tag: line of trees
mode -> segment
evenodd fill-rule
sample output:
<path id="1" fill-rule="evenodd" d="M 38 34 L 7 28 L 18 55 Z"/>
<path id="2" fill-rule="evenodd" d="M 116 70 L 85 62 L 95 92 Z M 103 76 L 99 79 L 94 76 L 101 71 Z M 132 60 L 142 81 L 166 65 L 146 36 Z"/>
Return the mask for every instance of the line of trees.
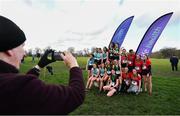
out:
<path id="1" fill-rule="evenodd" d="M 160 58 L 158 59 L 163 58 L 169 58 L 173 55 L 178 56 L 180 59 L 180 49 L 174 48 L 164 48 L 162 49 L 161 49 L 158 51 L 151 54 L 151 57 L 154 58 Z"/>
<path id="2" fill-rule="evenodd" d="M 66 49 L 68 50 L 66 51 L 70 52 L 76 56 L 88 56 L 89 53 L 90 55 L 90 49 L 88 48 L 84 48 L 83 50 L 75 51 L 75 48 L 74 47 L 70 47 Z M 32 48 L 27 50 L 26 51 L 26 56 L 33 56 L 31 55 L 36 54 L 37 56 L 38 53 L 42 54 L 48 49 L 53 49 L 49 46 L 45 48 L 44 49 L 37 47 L 33 49 Z M 93 47 L 92 49 L 94 49 Z"/>
<path id="3" fill-rule="evenodd" d="M 164 48 L 162 49 L 161 49 L 158 51 L 152 53 L 151 56 L 153 58 L 160 58 L 158 59 L 163 58 L 169 58 L 173 55 L 178 56 L 180 59 L 180 49 L 174 48 Z M 82 49 L 84 50 L 75 51 L 75 48 L 74 47 L 70 47 L 66 50 L 76 55 L 77 56 L 88 56 L 89 53 L 95 49 L 95 47 L 92 47 L 91 50 L 87 48 Z M 43 49 L 36 47 L 38 48 L 33 49 L 29 49 L 26 51 L 26 55 L 28 56 L 32 56 L 33 50 L 35 53 L 35 54 L 39 53 L 41 54 L 42 52 L 43 54 L 46 49 L 50 49 L 52 47 L 47 46 L 49 47 L 47 47 Z"/>

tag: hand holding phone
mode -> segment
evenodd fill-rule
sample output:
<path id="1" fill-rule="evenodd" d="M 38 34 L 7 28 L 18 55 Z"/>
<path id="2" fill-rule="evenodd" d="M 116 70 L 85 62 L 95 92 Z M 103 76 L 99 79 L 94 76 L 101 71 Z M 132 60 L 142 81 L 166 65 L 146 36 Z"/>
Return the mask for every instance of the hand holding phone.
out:
<path id="1" fill-rule="evenodd" d="M 59 61 L 63 61 L 63 59 L 60 54 L 62 53 L 63 54 L 65 53 L 61 52 L 54 52 L 54 56 L 53 56 L 55 60 Z"/>

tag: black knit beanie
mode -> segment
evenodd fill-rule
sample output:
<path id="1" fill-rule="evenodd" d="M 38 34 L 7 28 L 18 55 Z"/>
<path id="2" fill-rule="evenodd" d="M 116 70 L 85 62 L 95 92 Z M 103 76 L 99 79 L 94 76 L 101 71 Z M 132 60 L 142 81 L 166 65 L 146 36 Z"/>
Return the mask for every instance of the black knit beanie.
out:
<path id="1" fill-rule="evenodd" d="M 26 38 L 24 33 L 15 23 L 8 19 L 2 16 L 0 16 L 0 52 L 10 50 L 17 47 L 25 42 Z"/>

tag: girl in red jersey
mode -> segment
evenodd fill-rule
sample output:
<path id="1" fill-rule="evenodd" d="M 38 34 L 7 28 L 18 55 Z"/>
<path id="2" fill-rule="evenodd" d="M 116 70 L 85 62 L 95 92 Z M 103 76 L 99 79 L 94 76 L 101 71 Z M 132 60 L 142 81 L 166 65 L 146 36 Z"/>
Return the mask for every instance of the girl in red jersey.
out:
<path id="1" fill-rule="evenodd" d="M 110 84 L 103 87 L 104 92 L 105 91 L 108 90 L 107 96 L 110 97 L 118 90 L 119 83 L 119 79 L 116 75 L 114 70 L 111 71 L 112 73 L 110 80 Z"/>
<path id="2" fill-rule="evenodd" d="M 142 77 L 142 70 L 143 60 L 142 60 L 140 55 L 137 54 L 135 60 L 134 65 L 137 72 L 137 73 L 141 75 L 141 79 Z M 141 83 L 141 87 L 140 91 L 142 92 L 142 80 Z"/>
<path id="3" fill-rule="evenodd" d="M 119 78 L 120 82 L 119 89 L 119 93 L 122 92 L 127 92 L 127 88 L 128 89 L 130 85 L 131 80 L 130 76 L 131 77 L 130 73 L 128 73 L 128 67 L 125 67 L 125 70 L 122 70 L 120 80 Z"/>
<path id="4" fill-rule="evenodd" d="M 147 90 L 147 86 L 148 84 L 149 95 L 153 94 L 152 93 L 152 81 L 151 66 L 151 62 L 147 55 L 145 55 L 143 59 L 142 74 L 142 75 L 144 79 L 144 88 L 146 92 Z"/>
<path id="5" fill-rule="evenodd" d="M 132 81 L 131 80 L 131 84 L 128 90 L 127 91 L 128 93 L 131 92 L 138 94 L 140 92 L 141 82 L 141 75 L 137 73 L 136 69 L 133 69 L 132 71 L 133 73 L 131 77 Z"/>
<path id="6" fill-rule="evenodd" d="M 122 52 L 120 56 L 121 70 L 125 70 L 125 67 L 127 67 L 128 60 L 127 57 L 126 49 L 123 48 L 121 51 Z"/>
<path id="7" fill-rule="evenodd" d="M 134 65 L 137 72 L 137 73 L 141 75 L 142 71 L 143 60 L 142 62 L 141 57 L 141 56 L 137 54 L 135 60 Z"/>
<path id="8" fill-rule="evenodd" d="M 135 57 L 134 51 L 131 49 L 130 48 L 127 58 L 128 56 L 128 66 L 129 72 L 132 72 L 132 69 L 134 69 L 134 65 Z"/>

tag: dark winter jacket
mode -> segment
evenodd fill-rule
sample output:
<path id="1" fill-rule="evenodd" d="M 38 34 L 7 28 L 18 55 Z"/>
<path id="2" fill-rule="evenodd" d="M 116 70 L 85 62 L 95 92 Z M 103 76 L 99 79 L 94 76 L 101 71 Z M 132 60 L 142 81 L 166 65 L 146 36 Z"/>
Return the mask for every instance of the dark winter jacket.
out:
<path id="1" fill-rule="evenodd" d="M 70 69 L 70 74 L 69 85 L 67 86 L 46 84 L 38 78 L 39 74 L 35 69 L 36 68 L 31 69 L 26 75 L 23 75 L 19 74 L 17 69 L 11 65 L 7 63 L 0 60 L 0 114 L 67 114 L 71 112 L 83 103 L 85 96 L 84 86 L 82 72 L 80 68 L 78 67 L 74 67 Z"/>

